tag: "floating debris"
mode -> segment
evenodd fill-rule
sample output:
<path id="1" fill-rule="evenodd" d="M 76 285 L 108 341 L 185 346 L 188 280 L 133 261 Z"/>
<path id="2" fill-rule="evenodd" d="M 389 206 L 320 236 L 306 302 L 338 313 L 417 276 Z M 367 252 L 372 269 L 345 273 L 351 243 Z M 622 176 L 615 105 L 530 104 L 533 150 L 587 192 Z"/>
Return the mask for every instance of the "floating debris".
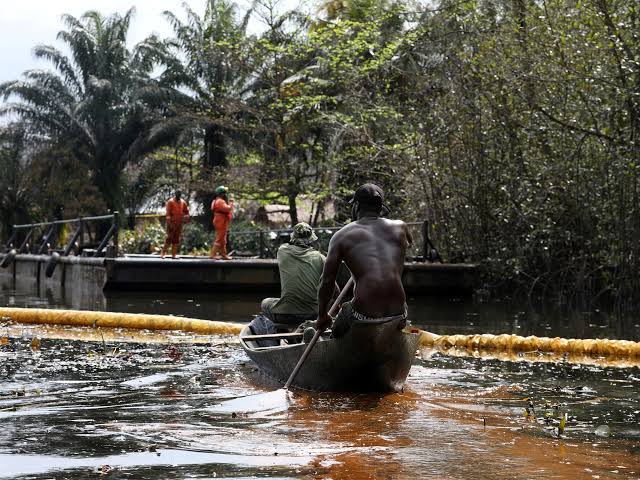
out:
<path id="1" fill-rule="evenodd" d="M 607 425 L 599 425 L 595 430 L 595 435 L 599 437 L 610 437 L 611 435 L 611 430 L 609 426 Z"/>

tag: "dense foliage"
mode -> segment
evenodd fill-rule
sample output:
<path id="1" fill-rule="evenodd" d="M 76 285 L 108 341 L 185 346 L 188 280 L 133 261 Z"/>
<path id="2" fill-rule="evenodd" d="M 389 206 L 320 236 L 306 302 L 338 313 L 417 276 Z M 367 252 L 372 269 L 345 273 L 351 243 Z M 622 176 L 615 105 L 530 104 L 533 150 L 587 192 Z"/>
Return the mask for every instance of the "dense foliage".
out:
<path id="1" fill-rule="evenodd" d="M 36 55 L 51 61 L 57 73 L 26 71 L 23 80 L 0 85 L 0 93 L 12 101 L 2 108 L 19 115 L 22 124 L 3 135 L 1 162 L 13 172 L 1 181 L 30 186 L 24 166 L 48 158 L 19 139 L 38 137 L 41 145 L 63 149 L 84 168 L 107 208 L 140 208 L 159 190 L 168 191 L 172 178 L 206 207 L 215 184 L 230 184 L 237 196 L 261 200 L 286 199 L 292 222 L 297 222 L 300 197 L 313 201 L 312 221 L 318 221 L 333 204 L 337 222 L 349 218 L 344 201 L 355 186 L 366 180 L 376 181 L 386 189 L 394 215 L 408 220 L 430 220 L 434 242 L 445 261 L 471 261 L 485 264 L 488 288 L 549 294 L 563 301 L 579 303 L 607 294 L 625 308 L 640 303 L 640 159 L 638 141 L 640 122 L 640 18 L 637 3 L 620 0 L 441 0 L 422 4 L 368 0 L 325 1 L 313 18 L 300 12 L 276 12 L 273 2 L 260 1 L 246 13 L 227 0 L 208 0 L 203 17 L 190 10 L 164 14 L 176 33 L 172 39 L 151 37 L 130 51 L 125 44 L 131 13 L 103 17 L 92 11 L 79 19 L 64 17 L 68 29 L 59 34 L 72 54 L 68 57 L 52 47 L 36 47 Z M 247 33 L 250 17 L 260 17 L 267 27 L 259 36 Z M 28 201 L 4 196 L 2 205 L 20 205 L 25 214 L 35 214 Z"/>

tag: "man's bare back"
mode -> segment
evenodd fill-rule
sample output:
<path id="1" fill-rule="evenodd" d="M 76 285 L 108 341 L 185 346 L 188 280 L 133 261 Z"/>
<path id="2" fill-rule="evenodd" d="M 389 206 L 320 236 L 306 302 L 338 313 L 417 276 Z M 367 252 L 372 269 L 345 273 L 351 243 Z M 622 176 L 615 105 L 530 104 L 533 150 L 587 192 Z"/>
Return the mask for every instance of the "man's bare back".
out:
<path id="1" fill-rule="evenodd" d="M 357 200 L 358 194 L 366 185 L 362 185 L 354 196 L 354 217 L 358 219 L 337 232 L 331 240 L 318 295 L 319 307 L 318 328 L 325 329 L 331 325 L 331 319 L 327 313 L 334 289 L 334 283 L 340 264 L 344 261 L 354 277 L 356 283 L 352 305 L 359 314 L 373 318 L 387 317 L 403 314 L 405 310 L 405 295 L 401 280 L 406 250 L 413 241 L 407 226 L 403 221 L 386 219 L 379 216 L 382 208 L 382 192 L 377 186 L 381 200 L 368 198 L 373 195 L 370 191 L 360 195 L 360 201 Z"/>

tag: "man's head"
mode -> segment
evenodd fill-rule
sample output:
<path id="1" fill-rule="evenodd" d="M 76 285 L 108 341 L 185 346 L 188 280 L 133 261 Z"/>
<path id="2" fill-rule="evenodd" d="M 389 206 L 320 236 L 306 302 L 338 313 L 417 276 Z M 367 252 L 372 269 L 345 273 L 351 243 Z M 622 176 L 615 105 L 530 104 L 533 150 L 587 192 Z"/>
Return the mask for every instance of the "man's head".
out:
<path id="1" fill-rule="evenodd" d="M 181 198 L 181 194 L 182 194 L 181 190 L 177 189 L 175 192 L 175 196 L 176 200 L 180 200 Z"/>
<path id="2" fill-rule="evenodd" d="M 318 239 L 310 225 L 304 222 L 300 222 L 293 227 L 293 232 L 290 239 L 289 244 L 305 247 L 311 246 L 312 243 L 318 240 Z"/>
<path id="3" fill-rule="evenodd" d="M 226 196 L 228 189 L 226 186 L 221 185 L 215 188 L 215 195 L 219 197 Z"/>
<path id="4" fill-rule="evenodd" d="M 368 183 L 362 185 L 356 189 L 352 198 L 349 203 L 352 205 L 352 217 L 355 221 L 359 216 L 362 213 L 372 214 L 376 216 L 384 216 L 390 211 L 384 204 L 384 193 L 380 187 L 372 183 Z"/>

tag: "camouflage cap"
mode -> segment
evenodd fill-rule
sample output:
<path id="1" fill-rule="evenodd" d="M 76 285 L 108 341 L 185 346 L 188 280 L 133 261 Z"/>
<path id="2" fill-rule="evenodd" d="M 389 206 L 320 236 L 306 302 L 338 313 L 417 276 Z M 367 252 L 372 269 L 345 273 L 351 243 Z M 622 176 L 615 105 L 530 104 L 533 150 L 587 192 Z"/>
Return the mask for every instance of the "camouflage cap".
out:
<path id="1" fill-rule="evenodd" d="M 219 186 L 215 189 L 215 194 L 221 194 L 226 193 L 228 192 L 228 188 L 225 186 L 221 186 L 223 185 Z"/>
<path id="2" fill-rule="evenodd" d="M 297 244 L 309 244 L 318 240 L 318 238 L 310 225 L 304 222 L 300 222 L 293 227 L 293 234 L 292 232 L 290 243 Z"/>

